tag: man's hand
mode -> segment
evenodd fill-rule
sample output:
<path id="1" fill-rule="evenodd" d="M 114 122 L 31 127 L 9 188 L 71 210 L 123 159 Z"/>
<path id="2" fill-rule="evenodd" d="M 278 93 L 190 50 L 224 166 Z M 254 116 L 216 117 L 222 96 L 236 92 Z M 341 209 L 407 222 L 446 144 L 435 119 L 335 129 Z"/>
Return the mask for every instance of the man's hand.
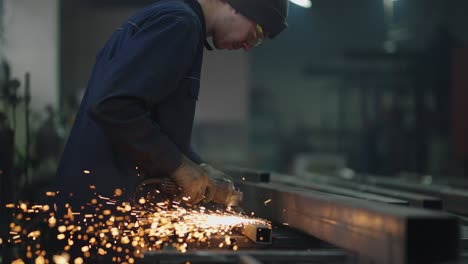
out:
<path id="1" fill-rule="evenodd" d="M 215 203 L 219 203 L 223 204 L 228 207 L 233 206 L 239 206 L 243 198 L 243 194 L 235 187 L 233 182 L 231 178 L 223 172 L 218 170 L 207 164 L 201 164 L 200 166 L 210 178 L 212 178 L 216 188 L 214 188 L 215 192 L 212 197 L 211 201 Z"/>
<path id="2" fill-rule="evenodd" d="M 224 179 L 232 182 L 232 178 L 228 176 L 228 175 L 221 171 L 216 169 L 210 165 L 205 163 L 203 163 L 199 166 L 213 179 Z"/>
<path id="3" fill-rule="evenodd" d="M 183 197 L 187 197 L 186 203 L 193 205 L 198 203 L 205 198 L 206 203 L 207 202 L 211 201 L 215 193 L 215 184 L 205 171 L 201 167 L 190 160 L 184 156 L 181 164 L 170 176 L 181 189 Z"/>

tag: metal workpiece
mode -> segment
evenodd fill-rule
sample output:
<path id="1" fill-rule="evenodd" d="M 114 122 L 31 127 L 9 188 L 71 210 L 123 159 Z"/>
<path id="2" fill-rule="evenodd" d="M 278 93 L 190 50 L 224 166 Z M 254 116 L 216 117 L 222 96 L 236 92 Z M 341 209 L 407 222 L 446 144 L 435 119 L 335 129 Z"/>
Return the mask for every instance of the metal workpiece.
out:
<path id="1" fill-rule="evenodd" d="M 408 201 L 403 200 L 381 195 L 374 194 L 370 193 L 365 193 L 360 191 L 356 191 L 344 188 L 332 186 L 326 184 L 322 184 L 310 182 L 307 182 L 294 176 L 278 174 L 271 174 L 271 181 L 282 184 L 290 185 L 312 190 L 333 194 L 351 197 L 372 201 L 390 204 L 399 205 L 409 205 Z"/>
<path id="2" fill-rule="evenodd" d="M 239 258 L 239 263 L 242 264 L 262 264 L 261 262 L 256 259 L 252 257 L 247 255 L 244 255 Z"/>
<path id="3" fill-rule="evenodd" d="M 357 191 L 376 194 L 403 200 L 408 201 L 410 206 L 439 210 L 443 209 L 442 199 L 435 196 L 431 196 L 417 193 L 399 190 L 395 190 L 391 188 L 379 187 L 373 186 L 366 184 L 362 184 L 343 179 L 335 176 L 328 176 L 315 174 L 311 174 L 305 179 L 307 180 L 324 184 L 328 184 L 339 187 L 351 189 Z"/>
<path id="4" fill-rule="evenodd" d="M 249 225 L 245 225 L 241 230 L 242 234 L 251 240 L 256 243 L 265 244 L 271 244 L 272 242 L 272 228 L 262 224 L 251 224 Z"/>
<path id="5" fill-rule="evenodd" d="M 143 259 L 138 262 L 146 264 L 155 263 L 184 263 L 188 262 L 192 263 L 242 263 L 241 260 L 247 259 L 243 256 L 248 256 L 247 261 L 255 260 L 260 262 L 289 263 L 307 263 L 340 264 L 349 263 L 349 256 L 346 252 L 339 250 L 313 250 L 307 251 L 299 250 L 247 250 L 239 251 L 217 250 L 204 250 L 190 251 L 183 253 L 176 251 L 168 251 L 148 252 Z M 255 263 L 253 262 L 243 262 L 246 263 Z"/>
<path id="6" fill-rule="evenodd" d="M 250 182 L 262 182 L 266 183 L 270 181 L 270 172 L 246 168 L 242 168 L 233 166 L 227 166 L 222 169 L 225 173 L 231 177 L 232 177 L 235 182 L 241 182 L 245 181 Z"/>
<path id="7" fill-rule="evenodd" d="M 468 191 L 466 190 L 454 188 L 446 186 L 436 185 L 425 185 L 392 179 L 386 179 L 381 177 L 358 174 L 353 179 L 353 180 L 372 185 L 417 193 L 439 197 L 442 201 L 444 210 L 455 213 L 464 215 L 468 215 Z"/>
<path id="8" fill-rule="evenodd" d="M 395 263 L 435 263 L 454 260 L 459 256 L 460 228 L 458 219 L 447 214 L 429 210 L 385 204 L 336 195 L 275 183 L 251 183 L 243 182 L 238 185 L 244 193 L 245 200 L 244 209 L 248 212 L 255 212 L 255 215 L 292 227 L 354 253 L 361 259 L 365 259 L 373 262 L 386 264 Z"/>

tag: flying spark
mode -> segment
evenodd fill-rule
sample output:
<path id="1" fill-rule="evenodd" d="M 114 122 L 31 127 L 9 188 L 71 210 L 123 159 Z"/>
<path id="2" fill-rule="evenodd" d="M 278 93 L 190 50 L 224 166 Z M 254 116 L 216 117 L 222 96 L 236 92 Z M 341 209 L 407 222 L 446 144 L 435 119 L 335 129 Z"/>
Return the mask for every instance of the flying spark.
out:
<path id="1" fill-rule="evenodd" d="M 31 248 L 24 259 L 35 260 L 35 263 L 85 263 L 89 260 L 95 260 L 97 256 L 115 258 L 115 262 L 122 262 L 132 263 L 137 258 L 143 257 L 145 252 L 161 250 L 166 247 L 172 247 L 182 252 L 186 252 L 195 245 L 204 244 L 210 246 L 210 237 L 215 236 L 224 236 L 223 242 L 211 247 L 238 250 L 238 246 L 230 238 L 232 232 L 246 225 L 255 224 L 271 225 L 268 221 L 225 210 L 210 210 L 202 206 L 194 207 L 187 207 L 179 202 L 166 200 L 156 202 L 147 197 L 141 197 L 134 203 L 113 199 L 122 195 L 121 190 L 116 190 L 113 198 L 99 196 L 76 209 L 67 204 L 62 208 L 57 205 L 32 205 L 22 202 L 17 205 L 7 204 L 7 208 L 14 210 L 15 222 L 10 223 L 10 239 L 0 237 L 0 244 L 13 243 L 25 248 Z M 46 252 L 47 244 L 45 239 L 54 239 L 64 247 L 53 252 Z M 27 224 L 30 218 L 37 219 L 42 219 L 43 224 L 39 224 L 35 227 Z M 24 263 L 23 259 L 17 259 L 13 263 Z M 57 192 L 48 192 L 46 196 L 51 196 Z M 36 227 L 41 226 L 44 230 Z M 63 214 L 58 213 L 63 210 Z M 46 234 L 55 234 L 51 236 Z"/>

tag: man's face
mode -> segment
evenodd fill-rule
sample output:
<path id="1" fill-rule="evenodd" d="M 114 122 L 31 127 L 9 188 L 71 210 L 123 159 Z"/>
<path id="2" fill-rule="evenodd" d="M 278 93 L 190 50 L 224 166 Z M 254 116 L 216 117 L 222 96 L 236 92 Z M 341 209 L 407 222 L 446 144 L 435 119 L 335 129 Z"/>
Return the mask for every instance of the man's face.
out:
<path id="1" fill-rule="evenodd" d="M 240 14 L 235 11 L 232 8 L 219 19 L 215 25 L 212 38 L 214 46 L 218 49 L 223 49 L 236 50 L 242 48 L 247 51 L 253 48 L 252 41 L 258 37 L 257 30 L 257 24 Z"/>

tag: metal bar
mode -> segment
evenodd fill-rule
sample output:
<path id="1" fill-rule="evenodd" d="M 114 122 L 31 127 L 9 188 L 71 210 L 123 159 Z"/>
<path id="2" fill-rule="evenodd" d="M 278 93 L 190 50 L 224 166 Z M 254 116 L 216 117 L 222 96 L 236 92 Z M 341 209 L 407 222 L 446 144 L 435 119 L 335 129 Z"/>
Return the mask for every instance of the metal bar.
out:
<path id="1" fill-rule="evenodd" d="M 406 205 L 410 204 L 407 201 L 375 194 L 365 193 L 328 185 L 308 182 L 304 182 L 304 180 L 293 176 L 287 175 L 278 174 L 274 173 L 276 174 L 271 174 L 272 182 L 290 185 L 312 190 L 328 193 L 340 195 L 378 202 L 390 204 L 401 205 Z"/>
<path id="2" fill-rule="evenodd" d="M 420 263 L 455 260 L 458 256 L 460 239 L 460 227 L 457 218 L 443 213 L 415 208 L 396 206 L 388 204 L 384 206 L 379 203 L 335 195 L 297 188 L 275 183 L 264 184 L 243 182 L 239 184 L 239 188 L 244 192 L 244 208 L 248 212 L 255 212 L 255 215 L 280 223 L 285 223 L 308 234 L 353 252 L 372 261 L 385 264 L 396 263 Z M 266 205 L 264 200 L 271 200 Z"/>
<path id="3" fill-rule="evenodd" d="M 256 243 L 265 244 L 271 244 L 272 242 L 272 229 L 265 225 L 261 224 L 249 224 L 251 225 L 246 225 L 241 229 L 242 234 L 251 240 Z"/>
<path id="4" fill-rule="evenodd" d="M 427 195 L 435 196 L 441 198 L 443 203 L 444 210 L 451 212 L 460 214 L 464 215 L 468 215 L 468 191 L 462 189 L 458 189 L 446 186 L 436 185 L 424 185 L 407 182 L 396 180 L 387 179 L 380 177 L 365 175 L 357 175 L 356 180 L 369 184 L 378 186 L 391 188 L 399 190 L 414 192 Z"/>
<path id="5" fill-rule="evenodd" d="M 261 262 L 250 256 L 246 255 L 239 257 L 239 263 L 242 264 L 261 264 Z"/>
<path id="6" fill-rule="evenodd" d="M 240 182 L 244 181 L 251 182 L 265 182 L 265 183 L 270 181 L 270 172 L 251 169 L 246 168 L 242 168 L 231 166 L 227 166 L 223 168 L 223 171 L 227 174 L 232 177 L 235 182 Z"/>
<path id="7" fill-rule="evenodd" d="M 347 180 L 332 176 L 327 176 L 315 174 L 308 174 L 307 180 L 309 180 L 320 183 L 325 184 L 329 184 L 340 187 L 345 188 L 354 189 L 352 190 L 368 193 L 372 193 L 403 200 L 408 201 L 410 206 L 420 207 L 424 208 L 441 210 L 443 207 L 442 200 L 437 197 L 425 195 L 409 192 L 380 187 L 371 186 L 366 184 L 361 184 L 357 183 Z"/>
<path id="8" fill-rule="evenodd" d="M 239 251 L 217 250 L 197 250 L 184 253 L 176 251 L 158 251 L 146 253 L 143 259 L 139 260 L 139 263 L 149 264 L 150 263 L 159 263 L 162 261 L 167 261 L 184 263 L 189 261 L 192 263 L 200 262 L 198 263 L 239 263 L 240 256 L 249 256 L 263 262 L 272 261 L 276 263 L 280 262 L 297 263 L 301 262 L 310 263 L 325 263 L 329 264 L 334 263 L 346 263 L 350 256 L 345 252 L 341 250 L 318 250 L 306 251 L 284 250 L 247 250 Z"/>

